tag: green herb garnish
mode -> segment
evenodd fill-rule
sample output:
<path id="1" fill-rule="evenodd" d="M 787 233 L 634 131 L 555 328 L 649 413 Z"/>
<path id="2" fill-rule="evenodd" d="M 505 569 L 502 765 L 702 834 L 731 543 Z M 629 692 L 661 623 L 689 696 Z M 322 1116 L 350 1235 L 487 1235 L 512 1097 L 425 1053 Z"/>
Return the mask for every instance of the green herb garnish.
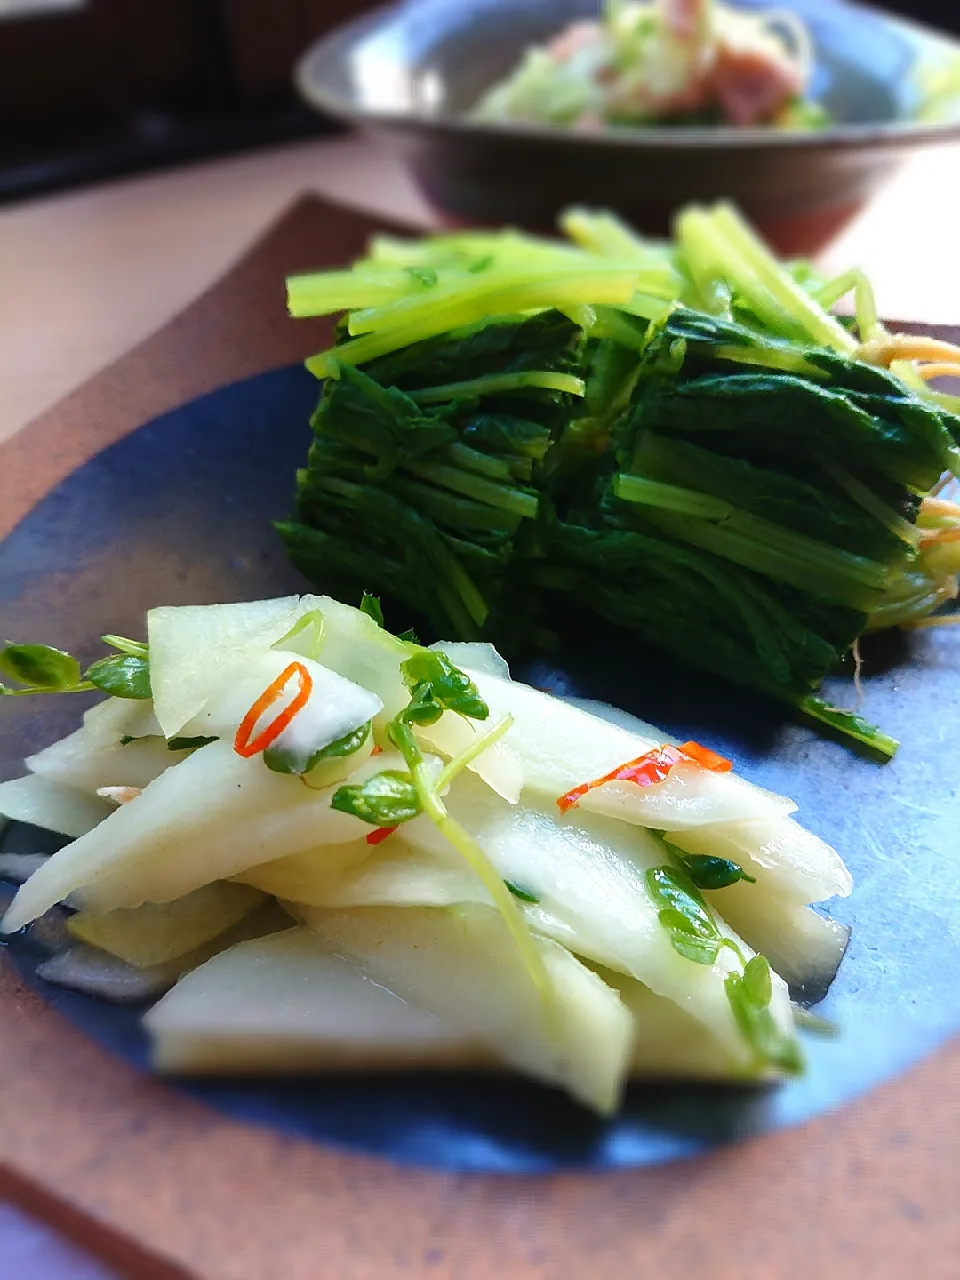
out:
<path id="1" fill-rule="evenodd" d="M 365 613 L 375 621 L 379 627 L 384 628 L 384 618 L 379 597 L 364 591 L 359 608 L 361 612 Z"/>
<path id="2" fill-rule="evenodd" d="M 371 731 L 371 722 L 367 721 L 356 729 L 351 731 L 309 755 L 293 753 L 287 746 L 269 745 L 261 754 L 264 762 L 269 769 L 275 772 L 303 775 L 308 773 L 324 760 L 346 757 L 361 749 L 367 740 Z"/>
<path id="3" fill-rule="evenodd" d="M 508 880 L 504 880 L 504 883 L 511 894 L 520 901 L 529 904 L 538 905 L 540 901 L 539 897 L 528 890 Z"/>
<path id="4" fill-rule="evenodd" d="M 790 1074 L 799 1074 L 803 1069 L 803 1059 L 796 1039 L 782 1030 L 776 1022 L 769 1008 L 772 992 L 771 968 L 764 956 L 752 956 L 741 973 L 728 973 L 724 980 L 725 990 L 737 1024 L 754 1053 L 758 1068 L 770 1064 Z"/>
<path id="5" fill-rule="evenodd" d="M 480 721 L 489 717 L 489 710 L 472 681 L 442 654 L 421 649 L 401 664 L 401 675 L 412 696 L 407 706 L 386 727 L 387 740 L 398 750 L 408 768 L 406 773 L 388 769 L 362 783 L 342 786 L 333 795 L 331 806 L 378 827 L 395 826 L 424 813 L 462 856 L 490 894 L 514 938 L 547 1009 L 552 1017 L 553 993 L 545 966 L 511 891 L 472 836 L 447 811 L 440 794 L 465 766 L 500 738 L 513 722 L 507 715 L 432 777 L 415 732 L 417 726 L 434 724 L 446 710 Z"/>
<path id="6" fill-rule="evenodd" d="M 647 889 L 657 907 L 660 924 L 666 931 L 675 950 L 686 959 L 701 965 L 714 965 L 722 948 L 730 950 L 738 959 L 742 971 L 728 973 L 724 979 L 725 992 L 738 1026 L 753 1052 L 757 1070 L 769 1064 L 793 1074 L 802 1070 L 802 1061 L 796 1041 L 778 1026 L 769 1008 L 773 992 L 770 966 L 763 956 L 754 956 L 747 960 L 735 942 L 724 935 L 694 883 L 684 872 L 663 866 L 649 869 L 646 874 Z"/>
<path id="7" fill-rule="evenodd" d="M 117 697 L 141 700 L 151 698 L 147 647 L 139 642 L 112 635 L 104 635 L 101 640 L 120 652 L 96 661 L 83 673 L 77 659 L 62 650 L 39 644 L 7 644 L 0 652 L 0 672 L 21 684 L 19 689 L 0 683 L 0 695 L 21 696 L 32 694 L 85 692 L 95 688 Z"/>
<path id="8" fill-rule="evenodd" d="M 361 783 L 341 786 L 331 799 L 331 807 L 341 812 L 348 813 L 372 825 L 383 827 L 390 827 L 412 820 L 422 812 L 421 796 L 410 774 L 386 769 Z"/>

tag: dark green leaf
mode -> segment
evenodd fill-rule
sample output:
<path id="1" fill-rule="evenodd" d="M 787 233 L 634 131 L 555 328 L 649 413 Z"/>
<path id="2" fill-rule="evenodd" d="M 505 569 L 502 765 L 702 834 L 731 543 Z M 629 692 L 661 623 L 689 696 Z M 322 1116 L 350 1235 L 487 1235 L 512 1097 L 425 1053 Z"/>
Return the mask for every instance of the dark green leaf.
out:
<path id="1" fill-rule="evenodd" d="M 745 989 L 751 1001 L 759 1007 L 768 1005 L 772 997 L 772 983 L 770 965 L 763 955 L 755 955 L 747 963 L 744 969 L 742 980 Z"/>
<path id="2" fill-rule="evenodd" d="M 324 760 L 347 757 L 357 751 L 364 745 L 370 732 L 371 722 L 369 721 L 311 754 L 293 753 L 287 748 L 276 745 L 268 746 L 262 753 L 263 761 L 270 770 L 275 772 L 301 775 L 306 774 Z"/>
<path id="3" fill-rule="evenodd" d="M 382 628 L 384 627 L 384 620 L 379 597 L 364 591 L 359 608 L 361 612 L 365 613 L 369 616 Z"/>
<path id="4" fill-rule="evenodd" d="M 191 737 L 174 737 L 167 740 L 167 748 L 172 751 L 189 750 L 199 749 L 211 743 L 219 740 L 217 736 L 201 736 Z"/>
<path id="5" fill-rule="evenodd" d="M 396 387 L 383 387 L 361 370 L 345 365 L 340 370 L 338 379 L 327 379 L 320 405 L 312 421 L 314 432 L 331 440 L 337 440 L 364 455 L 363 476 L 375 482 L 387 479 L 400 463 L 433 451 L 455 441 L 458 433 L 446 422 L 422 408 Z"/>
<path id="6" fill-rule="evenodd" d="M 124 654 L 102 659 L 92 665 L 86 673 L 86 678 L 97 688 L 115 697 L 140 700 L 150 699 L 151 695 L 149 661 L 143 658 Z"/>
<path id="7" fill-rule="evenodd" d="M 401 672 L 407 688 L 411 690 L 411 702 L 404 715 L 411 723 L 433 724 L 446 709 L 470 718 L 483 720 L 489 716 L 489 709 L 480 696 L 473 682 L 442 653 L 422 650 L 401 664 Z"/>
<path id="8" fill-rule="evenodd" d="M 8 644 L 0 653 L 0 672 L 29 687 L 49 692 L 69 690 L 81 682 L 81 671 L 78 661 L 67 653 L 53 647 L 39 644 Z"/>
<path id="9" fill-rule="evenodd" d="M 504 883 L 513 896 L 523 902 L 536 905 L 540 901 L 539 897 L 522 887 L 506 879 Z"/>
<path id="10" fill-rule="evenodd" d="M 701 890 L 715 890 L 723 888 L 742 880 L 751 883 L 755 883 L 755 878 L 745 873 L 740 865 L 733 861 L 708 855 L 695 855 L 683 853 L 670 847 L 670 850 L 696 887 Z"/>
<path id="11" fill-rule="evenodd" d="M 803 1070 L 803 1060 L 795 1037 L 784 1032 L 777 1023 L 769 1008 L 769 998 L 763 1003 L 757 997 L 766 994 L 767 988 L 757 969 L 752 978 L 736 973 L 729 973 L 725 979 L 725 989 L 732 1012 L 741 1032 L 753 1051 L 758 1067 L 770 1065 L 791 1074 L 797 1074 Z"/>
<path id="12" fill-rule="evenodd" d="M 671 933 L 670 940 L 673 947 L 682 957 L 696 963 L 708 966 L 715 963 L 720 949 L 720 942 L 715 939 L 706 939 L 678 931 Z"/>
<path id="13" fill-rule="evenodd" d="M 411 628 L 408 629 L 398 634 L 397 638 L 403 642 L 412 644 L 419 645 L 420 643 L 417 633 Z"/>
<path id="14" fill-rule="evenodd" d="M 372 825 L 381 826 L 392 826 L 411 820 L 421 812 L 420 800 L 410 775 L 395 771 L 385 771 L 375 775 L 362 784 L 353 784 L 340 787 L 334 794 L 331 801 L 331 807 L 341 812 L 351 814 Z"/>
<path id="15" fill-rule="evenodd" d="M 721 938 L 717 926 L 702 897 L 690 879 L 684 873 L 665 866 L 647 869 L 645 878 L 647 889 L 660 912 L 662 922 L 664 911 L 670 911 L 667 927 L 672 931 L 677 927 L 676 916 L 685 919 L 691 932 L 705 938 Z"/>

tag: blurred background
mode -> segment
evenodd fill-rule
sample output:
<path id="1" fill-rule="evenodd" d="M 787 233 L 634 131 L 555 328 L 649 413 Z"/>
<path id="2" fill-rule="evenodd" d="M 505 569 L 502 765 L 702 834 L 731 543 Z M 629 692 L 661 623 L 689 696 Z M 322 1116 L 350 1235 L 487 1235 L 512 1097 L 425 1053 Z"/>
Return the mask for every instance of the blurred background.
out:
<path id="1" fill-rule="evenodd" d="M 361 0 L 69 0 L 0 0 L 0 185 L 0 199 L 8 199 L 154 165 L 227 152 L 316 133 L 332 127 L 296 99 L 289 83 L 293 62 L 311 40 L 374 5 Z"/>
<path id="2" fill-rule="evenodd" d="M 289 80 L 294 61 L 312 40 L 374 6 L 371 0 L 101 0 L 0 0 L 0 185 L 0 202 L 146 168 L 322 133 L 337 127 L 296 100 Z M 885 8 L 960 34 L 959 0 L 891 0 Z"/>

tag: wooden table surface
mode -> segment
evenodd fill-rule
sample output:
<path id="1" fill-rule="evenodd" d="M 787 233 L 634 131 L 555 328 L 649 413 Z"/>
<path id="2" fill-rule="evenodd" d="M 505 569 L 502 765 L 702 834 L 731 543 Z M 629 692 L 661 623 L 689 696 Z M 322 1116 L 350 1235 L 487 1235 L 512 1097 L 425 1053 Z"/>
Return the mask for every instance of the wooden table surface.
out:
<path id="1" fill-rule="evenodd" d="M 431 224 L 431 214 L 394 157 L 352 137 L 310 142 L 130 180 L 28 203 L 0 212 L 0 381 L 3 390 L 0 439 L 12 434 L 195 298 L 238 257 L 248 242 L 299 194 L 308 190 L 421 226 Z M 823 257 L 830 271 L 860 265 L 873 278 L 882 314 L 900 319 L 960 323 L 960 262 L 955 229 L 960 182 L 960 147 L 945 146 L 916 155 Z"/>
<path id="2" fill-rule="evenodd" d="M 418 226 L 431 225 L 431 213 L 395 160 L 356 139 L 345 137 L 300 144 L 34 201 L 0 212 L 0 384 L 3 388 L 0 440 L 8 437 L 190 302 L 237 258 L 248 243 L 301 192 L 312 191 Z M 954 249 L 955 197 L 960 187 L 960 147 L 947 147 L 916 156 L 824 256 L 823 265 L 830 271 L 858 264 L 873 278 L 882 314 L 907 320 L 960 323 L 960 254 Z M 107 1280 L 114 1275 L 11 1206 L 0 1203 L 0 1275 L 33 1280 Z"/>

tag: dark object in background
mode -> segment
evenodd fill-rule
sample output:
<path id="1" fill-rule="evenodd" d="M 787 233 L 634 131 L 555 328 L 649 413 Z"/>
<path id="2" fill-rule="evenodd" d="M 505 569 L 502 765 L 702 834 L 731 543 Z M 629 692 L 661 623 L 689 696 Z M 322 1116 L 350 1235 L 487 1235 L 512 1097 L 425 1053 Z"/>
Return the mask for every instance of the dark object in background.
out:
<path id="1" fill-rule="evenodd" d="M 289 84 L 295 58 L 311 40 L 372 5 L 372 0 L 162 0 L 61 0 L 22 0 L 9 12 L 0 11 L 0 120 L 16 124 L 3 130 L 0 146 L 0 200 L 7 200 L 84 181 L 323 132 L 334 126 L 299 104 Z"/>
<path id="2" fill-rule="evenodd" d="M 890 0 L 880 6 L 890 11 L 949 32 L 960 34 L 960 9 L 955 0 Z"/>

